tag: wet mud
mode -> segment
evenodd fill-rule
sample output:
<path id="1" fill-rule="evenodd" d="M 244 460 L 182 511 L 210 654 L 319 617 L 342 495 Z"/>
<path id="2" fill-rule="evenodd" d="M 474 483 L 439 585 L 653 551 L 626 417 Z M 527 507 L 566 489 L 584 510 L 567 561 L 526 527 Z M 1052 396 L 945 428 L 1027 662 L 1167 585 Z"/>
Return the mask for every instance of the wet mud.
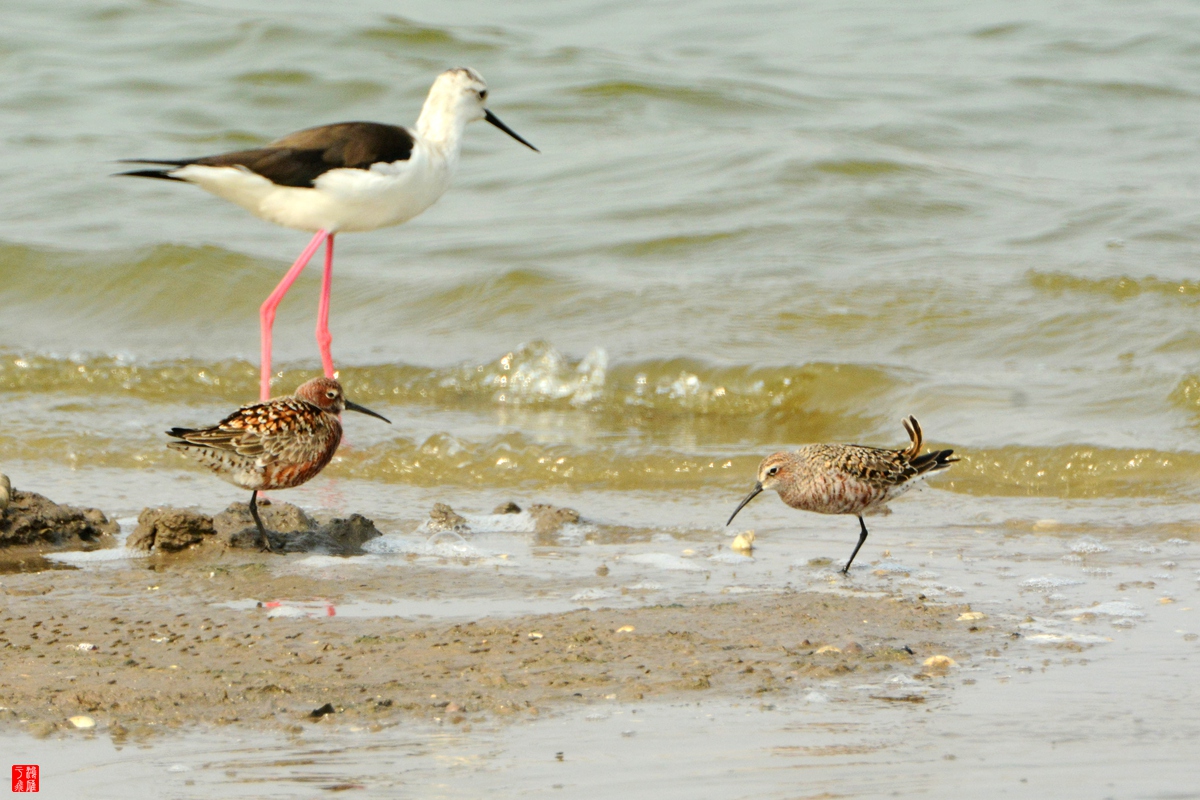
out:
<path id="1" fill-rule="evenodd" d="M 793 694 L 814 681 L 903 674 L 895 693 L 878 699 L 922 703 L 926 695 L 904 690 L 915 679 L 936 687 L 952 670 L 933 655 L 968 664 L 989 649 L 1006 647 L 1006 631 L 960 621 L 967 607 L 891 597 L 786 591 L 622 609 L 586 610 L 455 623 L 393 617 L 337 617 L 338 604 L 403 596 L 435 596 L 462 573 L 418 568 L 369 572 L 341 580 L 278 572 L 279 556 L 203 547 L 199 555 L 152 558 L 135 568 L 8 574 L 1 580 L 0 649 L 4 703 L 0 723 L 43 736 L 72 727 L 71 717 L 86 716 L 115 738 L 195 725 L 242 725 L 296 732 L 330 717 L 383 728 L 416 716 L 468 727 L 483 720 L 527 718 L 569 706 L 604 701 L 635 703 L 656 698 L 765 699 Z M 481 592 L 536 594 L 536 580 L 483 571 L 470 578 Z M 279 597 L 318 608 L 312 617 L 272 616 L 269 609 Z M 262 604 L 225 605 L 253 597 Z"/>

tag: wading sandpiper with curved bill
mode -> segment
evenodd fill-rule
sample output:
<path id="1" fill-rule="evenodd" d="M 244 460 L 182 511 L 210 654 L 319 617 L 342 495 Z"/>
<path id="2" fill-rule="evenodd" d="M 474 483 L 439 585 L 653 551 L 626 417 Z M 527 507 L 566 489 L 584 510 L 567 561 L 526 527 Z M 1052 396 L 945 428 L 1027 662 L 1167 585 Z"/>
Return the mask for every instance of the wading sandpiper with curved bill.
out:
<path id="1" fill-rule="evenodd" d="M 260 399 L 266 401 L 270 395 L 272 329 L 277 305 L 324 241 L 325 267 L 318 309 L 316 335 L 326 378 L 335 378 L 328 321 L 334 235 L 341 232 L 369 231 L 406 222 L 431 206 L 447 190 L 458 163 L 464 129 L 468 122 L 484 119 L 534 151 L 538 149 L 515 133 L 485 107 L 488 91 L 483 78 L 471 68 L 456 68 L 444 72 L 434 81 L 414 128 L 368 122 L 346 122 L 300 130 L 259 148 L 191 159 L 127 159 L 124 163 L 158 164 L 164 168 L 129 171 L 120 175 L 154 178 L 190 183 L 242 207 L 261 218 L 289 228 L 314 232 L 313 238 L 260 309 L 261 341 Z"/>
<path id="2" fill-rule="evenodd" d="M 342 438 L 342 427 L 339 415 L 346 409 L 391 422 L 379 414 L 345 399 L 342 387 L 335 379 L 321 377 L 302 384 L 293 395 L 244 406 L 214 426 L 194 429 L 176 427 L 166 433 L 175 439 L 166 445 L 205 465 L 227 482 L 252 491 L 249 507 L 265 549 L 273 550 L 257 509 L 257 493 L 262 491 L 297 487 L 316 476 L 331 460 Z"/>
<path id="3" fill-rule="evenodd" d="M 775 489 L 784 503 L 793 508 L 825 514 L 852 514 L 858 517 L 861 530 L 859 540 L 841 573 L 846 574 L 868 534 L 863 515 L 891 513 L 886 504 L 931 474 L 945 469 L 958 460 L 950 449 L 921 454 L 923 439 L 922 429 L 915 417 L 910 416 L 902 422 L 912 444 L 902 451 L 849 444 L 815 444 L 805 446 L 794 452 L 780 452 L 767 456 L 759 465 L 756 484 L 734 511 L 726 525 L 756 496 L 767 489 Z"/>

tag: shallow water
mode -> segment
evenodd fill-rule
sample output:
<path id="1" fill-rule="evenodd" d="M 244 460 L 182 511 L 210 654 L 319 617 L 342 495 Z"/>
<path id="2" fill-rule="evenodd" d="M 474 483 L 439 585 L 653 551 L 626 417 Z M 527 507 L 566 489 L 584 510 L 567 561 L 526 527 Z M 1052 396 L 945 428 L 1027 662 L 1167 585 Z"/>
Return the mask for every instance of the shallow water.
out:
<path id="1" fill-rule="evenodd" d="M 287 562 L 287 569 L 400 569 L 411 554 L 436 563 L 417 527 L 435 500 L 481 516 L 508 498 L 572 505 L 587 524 L 561 541 L 537 542 L 526 531 L 481 530 L 466 540 L 479 559 L 446 560 L 448 574 L 486 567 L 521 570 L 563 590 L 527 597 L 484 597 L 448 579 L 443 603 L 404 608 L 432 616 L 558 610 L 584 604 L 571 599 L 590 586 L 584 603 L 660 602 L 696 592 L 829 587 L 813 556 L 841 562 L 853 544 L 853 521 L 788 513 L 766 496 L 741 513 L 739 524 L 755 528 L 761 552 L 753 562 L 712 561 L 733 532 L 720 527 L 772 449 L 828 439 L 898 446 L 899 418 L 914 413 L 935 445 L 953 447 L 963 458 L 953 469 L 875 523 L 861 557 L 863 590 L 946 595 L 1015 618 L 1042 607 L 1030 636 L 1113 638 L 1089 651 L 1089 665 L 1014 675 L 994 697 L 979 684 L 961 687 L 940 713 L 961 740 L 1031 773 L 997 772 L 996 797 L 1039 777 L 1066 795 L 1162 796 L 1178 776 L 1172 762 L 1150 757 L 1176 734 L 1144 732 L 1129 710 L 1149 702 L 1165 730 L 1190 731 L 1181 677 L 1150 654 L 1182 646 L 1162 619 L 1194 589 L 1194 575 L 1153 565 L 1142 545 L 1179 564 L 1195 540 L 1200 483 L 1200 230 L 1193 210 L 1200 185 L 1200 12 L 1183 1 L 891 5 L 577 2 L 530 4 L 15 1 L 6 9 L 0 63 L 0 467 L 18 486 L 130 520 L 146 505 L 195 505 L 214 512 L 242 493 L 193 468 L 164 449 L 162 430 L 214 420 L 257 395 L 257 307 L 305 242 L 187 186 L 112 178 L 122 157 L 196 155 L 255 145 L 311 124 L 358 118 L 411 124 L 430 82 L 442 68 L 476 66 L 490 81 L 490 108 L 543 151 L 537 156 L 486 126 L 473 126 L 454 186 L 435 207 L 403 227 L 339 238 L 331 329 L 335 355 L 350 397 L 391 417 L 393 426 L 347 415 L 348 444 L 322 477 L 280 497 L 324 513 L 372 517 L 400 550 L 333 566 Z M 873 731 L 899 748 L 848 756 L 829 771 L 845 779 L 848 762 L 869 770 L 861 784 L 822 783 L 813 792 L 877 794 L 873 775 L 912 775 L 913 792 L 970 789 L 993 767 L 945 759 L 934 728 L 906 744 L 904 725 L 927 717 L 921 708 L 833 712 L 832 723 Z M 714 711 L 729 723 L 720 747 L 751 747 L 748 765 L 721 764 L 700 742 L 688 756 L 693 791 L 718 772 L 779 786 L 828 760 L 770 747 L 810 746 L 809 734 L 789 739 L 810 710 Z M 457 796 L 443 779 L 473 769 L 496 779 L 498 788 L 548 789 L 555 767 L 523 753 L 508 732 L 452 739 L 474 762 L 417 747 L 427 792 Z M 317 275 L 304 275 L 276 321 L 277 388 L 283 393 L 316 373 L 313 329 Z M 1057 615 L 1098 603 L 1134 603 L 1147 617 L 1129 629 Z M 560 721 L 577 738 L 609 736 L 581 718 L 549 719 L 521 729 L 531 753 L 555 738 Z M 1028 717 L 1053 702 L 1065 710 L 1043 739 L 1025 739 Z M 661 750 L 616 738 L 645 779 Z M 1116 588 L 1123 580 L 1171 586 L 1175 605 Z M 887 551 L 911 568 L 916 551 L 936 553 L 907 578 L 889 576 Z M 665 730 L 691 729 L 675 708 L 646 709 Z M 219 754 L 235 746 L 213 733 L 199 750 Z M 1105 716 L 1116 683 L 1127 716 Z M 997 742 L 971 715 L 995 713 Z M 1103 757 L 1075 760 L 1086 734 Z M 344 777 L 374 773 L 353 755 Z M 619 587 L 651 582 L 661 588 L 620 595 Z M 96 750 L 107 770 L 129 759 Z M 1111 551 L 1074 553 L 1094 539 Z"/>
<path id="2" fill-rule="evenodd" d="M 544 150 L 536 156 L 486 126 L 472 127 L 456 185 L 431 211 L 400 228 L 340 238 L 333 318 L 335 353 L 353 396 L 379 406 L 398 423 L 391 429 L 353 423 L 357 452 L 332 474 L 414 485 L 577 486 L 610 489 L 740 488 L 765 450 L 813 440 L 900 441 L 899 417 L 916 413 L 932 439 L 966 455 L 946 488 L 977 495 L 1171 498 L 1196 491 L 1200 390 L 1196 224 L 1188 209 L 1200 176 L 1193 153 L 1200 16 L 1183 2 L 1136 9 L 1116 3 L 1049 9 L 1037 4 L 927 4 L 906 8 L 692 3 L 686 8 L 582 2 L 563 10 L 462 5 L 353 3 L 331 16 L 323 5 L 111 2 L 99 8 L 55 1 L 17 4 L 1 44 L 12 79 L 1 90 L 0 381 L 5 459 L 140 470 L 185 468 L 160 447 L 163 426 L 203 422 L 254 396 L 257 307 L 304 240 L 188 187 L 108 177 L 119 157 L 201 153 L 254 144 L 311 123 L 358 118 L 411 122 L 432 76 L 447 64 L 471 63 L 490 78 L 494 110 Z M 285 392 L 317 366 L 311 332 L 316 275 L 308 274 L 281 312 L 276 339 Z"/>

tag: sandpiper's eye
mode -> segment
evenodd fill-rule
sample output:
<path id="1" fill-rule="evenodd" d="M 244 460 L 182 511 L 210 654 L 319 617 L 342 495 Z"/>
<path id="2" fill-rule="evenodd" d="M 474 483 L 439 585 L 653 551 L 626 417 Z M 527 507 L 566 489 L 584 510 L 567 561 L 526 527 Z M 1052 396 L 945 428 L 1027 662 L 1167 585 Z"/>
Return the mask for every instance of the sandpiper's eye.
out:
<path id="1" fill-rule="evenodd" d="M 779 469 L 778 466 L 772 466 L 767 472 L 768 477 L 772 477 L 776 475 Z"/>
<path id="2" fill-rule="evenodd" d="M 336 390 L 331 389 L 326 392 L 327 399 L 336 399 L 337 395 Z"/>

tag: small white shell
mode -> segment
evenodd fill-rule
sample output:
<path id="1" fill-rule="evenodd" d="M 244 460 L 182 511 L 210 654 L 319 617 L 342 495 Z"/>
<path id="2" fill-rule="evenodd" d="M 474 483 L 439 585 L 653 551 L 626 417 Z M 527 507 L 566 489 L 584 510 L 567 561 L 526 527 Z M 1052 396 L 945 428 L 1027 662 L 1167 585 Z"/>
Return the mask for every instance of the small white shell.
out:
<path id="1" fill-rule="evenodd" d="M 938 654 L 930 657 L 923 662 L 927 672 L 931 674 L 944 674 L 952 668 L 957 666 L 957 662 L 947 656 Z"/>
<path id="2" fill-rule="evenodd" d="M 751 552 L 754 548 L 755 535 L 753 531 L 746 531 L 737 535 L 733 540 L 730 545 L 731 550 L 747 554 Z"/>

